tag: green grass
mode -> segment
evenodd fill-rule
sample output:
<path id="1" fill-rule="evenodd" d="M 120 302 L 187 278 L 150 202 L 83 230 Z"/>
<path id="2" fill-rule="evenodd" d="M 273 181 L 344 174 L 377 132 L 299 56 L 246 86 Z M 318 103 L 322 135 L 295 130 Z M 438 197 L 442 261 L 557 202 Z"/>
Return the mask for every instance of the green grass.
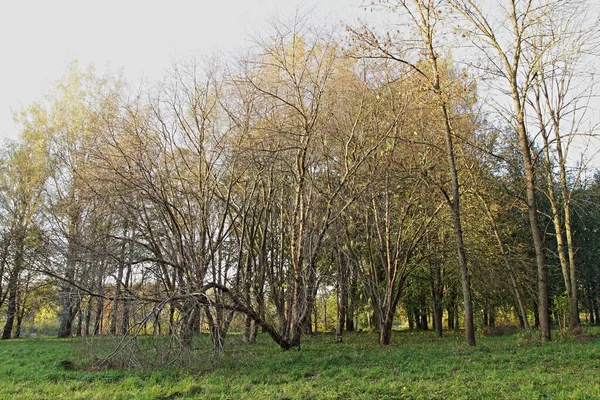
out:
<path id="1" fill-rule="evenodd" d="M 320 399 L 600 399 L 600 330 L 587 330 L 588 335 L 580 339 L 554 341 L 544 345 L 526 340 L 517 335 L 498 337 L 479 337 L 477 348 L 466 348 L 460 335 L 451 334 L 441 339 L 435 338 L 432 333 L 396 332 L 391 347 L 378 347 L 376 333 L 358 333 L 344 336 L 344 343 L 335 343 L 330 335 L 316 335 L 305 340 L 300 351 L 283 352 L 266 336 L 260 336 L 256 345 L 245 345 L 239 336 L 230 335 L 223 355 L 217 360 L 212 355 L 207 337 L 200 338 L 194 351 L 192 364 L 186 367 L 164 367 L 156 369 L 112 369 L 94 370 L 89 367 L 91 348 L 80 339 L 26 339 L 0 342 L 0 399 Z M 109 342 L 108 337 L 95 340 L 95 348 L 104 341 Z"/>

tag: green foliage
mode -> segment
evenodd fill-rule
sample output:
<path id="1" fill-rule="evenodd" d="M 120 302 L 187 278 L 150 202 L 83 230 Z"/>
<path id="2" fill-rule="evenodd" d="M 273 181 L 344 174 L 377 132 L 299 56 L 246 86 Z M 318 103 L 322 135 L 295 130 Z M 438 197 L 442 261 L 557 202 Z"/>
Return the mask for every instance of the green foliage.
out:
<path id="1" fill-rule="evenodd" d="M 497 337 L 482 337 L 477 348 L 464 347 L 460 333 L 437 339 L 432 332 L 395 332 L 392 346 L 378 347 L 376 333 L 360 333 L 345 335 L 343 343 L 335 343 L 331 335 L 321 334 L 306 339 L 300 351 L 281 352 L 265 335 L 260 335 L 257 345 L 244 344 L 240 336 L 230 335 L 222 358 L 217 360 L 212 357 L 208 338 L 201 337 L 192 350 L 193 362 L 189 367 L 165 367 L 158 369 L 107 369 L 96 371 L 90 369 L 89 349 L 81 339 L 32 339 L 0 342 L 0 356 L 4 361 L 0 367 L 0 398 L 25 399 L 67 398 L 72 399 L 234 399 L 242 398 L 271 399 L 480 399 L 494 398 L 515 399 L 591 399 L 600 397 L 600 387 L 596 384 L 600 371 L 600 329 L 594 328 L 579 338 L 542 344 L 534 341 L 518 344 L 527 333 Z"/>

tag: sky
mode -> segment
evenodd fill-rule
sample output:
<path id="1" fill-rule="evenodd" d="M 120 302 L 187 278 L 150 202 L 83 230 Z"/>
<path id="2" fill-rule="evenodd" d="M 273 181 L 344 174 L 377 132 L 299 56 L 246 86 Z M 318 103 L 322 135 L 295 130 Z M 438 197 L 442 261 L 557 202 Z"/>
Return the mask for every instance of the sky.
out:
<path id="1" fill-rule="evenodd" d="M 97 70 L 122 71 L 131 82 L 159 79 L 175 59 L 233 51 L 250 45 L 249 38 L 272 18 L 293 15 L 296 9 L 311 10 L 318 16 L 335 22 L 356 20 L 362 11 L 361 0 L 234 0 L 102 0 L 1 0 L 0 5 L 0 139 L 17 136 L 17 127 L 13 121 L 12 113 L 42 98 L 44 92 L 51 91 L 56 81 L 62 77 L 71 61 L 78 60 L 82 68 L 93 64 Z"/>
<path id="2" fill-rule="evenodd" d="M 13 113 L 43 97 L 67 71 L 67 66 L 74 60 L 78 60 L 82 69 L 92 64 L 100 74 L 106 70 L 117 72 L 122 70 L 126 78 L 133 84 L 145 79 L 150 81 L 159 80 L 175 61 L 196 56 L 233 53 L 251 45 L 251 35 L 261 34 L 261 28 L 267 26 L 270 19 L 276 18 L 289 19 L 297 9 L 304 11 L 312 10 L 311 17 L 325 19 L 334 24 L 343 21 L 353 24 L 358 18 L 372 21 L 372 13 L 365 12 L 363 5 L 371 1 L 364 0 L 136 0 L 0 0 L 0 142 L 5 138 L 17 138 L 18 128 L 13 119 Z M 600 120 L 599 101 L 595 97 L 592 107 L 595 121 Z"/>

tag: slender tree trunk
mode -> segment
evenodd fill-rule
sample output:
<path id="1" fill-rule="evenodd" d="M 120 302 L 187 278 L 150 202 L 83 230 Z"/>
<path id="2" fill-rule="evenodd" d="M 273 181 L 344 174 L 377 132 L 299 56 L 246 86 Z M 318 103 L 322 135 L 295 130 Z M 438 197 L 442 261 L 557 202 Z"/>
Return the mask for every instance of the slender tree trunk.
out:
<path id="1" fill-rule="evenodd" d="M 90 335 L 90 331 L 92 315 L 92 309 L 93 309 L 92 305 L 93 301 L 93 297 L 89 297 L 86 307 L 85 317 L 84 328 L 84 333 L 85 337 Z"/>
<path id="2" fill-rule="evenodd" d="M 121 324 L 121 334 L 126 335 L 128 332 L 130 327 L 131 309 L 131 301 L 126 298 L 123 302 L 123 314 Z M 124 289 L 128 291 L 130 286 L 132 277 L 132 267 L 130 263 L 128 263 L 124 285 Z"/>
<path id="3" fill-rule="evenodd" d="M 481 194 L 477 194 L 483 206 L 490 221 L 495 238 L 502 256 L 503 261 L 511 282 L 512 287 L 520 312 L 522 325 L 525 329 L 529 329 L 529 324 L 527 318 L 527 311 L 525 303 L 517 284 L 514 274 L 513 269 L 505 249 L 504 243 L 495 219 L 485 198 Z"/>
<path id="4" fill-rule="evenodd" d="M 447 294 L 448 304 L 446 309 L 448 318 L 447 321 L 449 330 L 452 329 L 452 330 L 456 328 L 455 321 L 455 307 L 456 299 L 455 301 L 456 296 L 455 289 L 454 291 L 453 286 L 450 286 L 448 296 Z"/>
<path id="5" fill-rule="evenodd" d="M 522 327 L 525 329 L 529 329 L 530 327 L 527 317 L 527 309 L 522 295 L 520 291 L 517 286 L 516 280 L 512 274 L 510 275 L 511 282 L 516 301 L 519 308 L 519 313 Z"/>
<path id="6" fill-rule="evenodd" d="M 483 314 L 483 324 L 485 327 L 489 327 L 489 314 L 488 303 L 486 299 L 484 303 Z"/>
<path id="7" fill-rule="evenodd" d="M 73 329 L 73 321 L 79 308 L 79 304 L 80 300 L 77 292 L 70 282 L 75 282 L 77 262 L 77 254 L 78 252 L 76 240 L 80 237 L 78 224 L 80 220 L 80 214 L 79 205 L 75 205 L 71 204 L 72 209 L 69 213 L 67 245 L 67 251 L 65 277 L 65 281 L 61 284 L 61 288 L 59 294 L 60 309 L 59 314 L 59 320 L 58 337 L 61 338 L 71 337 Z M 71 193 L 71 199 L 75 198 L 75 194 Z"/>
<path id="8" fill-rule="evenodd" d="M 446 129 L 446 133 L 445 137 L 448 162 L 449 162 L 452 185 L 452 197 L 450 201 L 450 205 L 453 221 L 454 232 L 457 250 L 457 255 L 460 271 L 464 305 L 465 338 L 467 346 L 473 346 L 476 344 L 471 291 L 470 274 L 468 268 L 466 254 L 463 237 L 462 226 L 460 211 L 460 204 L 459 181 L 454 152 L 454 147 L 452 135 L 452 129 L 450 125 L 450 117 L 446 105 L 442 106 L 444 116 Z"/>
<path id="9" fill-rule="evenodd" d="M 431 280 L 430 278 L 433 304 L 433 322 L 437 337 L 442 337 L 443 333 L 442 323 L 443 315 L 443 306 L 442 304 L 443 296 L 442 273 L 440 264 L 438 262 L 434 261 L 432 266 L 430 262 L 430 270 L 432 273 Z"/>
<path id="10" fill-rule="evenodd" d="M 564 220 L 564 231 L 566 238 L 566 244 L 568 256 L 567 268 L 568 282 L 567 290 L 569 306 L 569 323 L 571 332 L 575 333 L 579 332 L 581 328 L 578 304 L 578 290 L 576 276 L 575 250 L 573 241 L 570 202 L 571 198 L 571 192 L 568 187 L 566 167 L 565 153 L 563 149 L 563 140 L 561 132 L 561 119 L 560 112 L 552 107 L 549 93 L 546 81 L 542 70 L 542 87 L 547 109 L 551 117 L 554 134 L 554 141 L 556 148 L 556 154 L 558 158 L 559 175 L 559 179 L 562 196 L 562 201 Z M 546 155 L 548 151 L 548 143 L 547 136 L 544 134 Z M 539 113 L 541 116 L 541 107 L 539 104 L 539 97 L 536 97 Z M 547 155 L 547 158 L 548 163 L 551 161 Z M 538 74 L 538 84 L 540 78 Z M 560 232 L 562 239 L 562 229 Z M 550 179 L 549 184 L 553 182 Z M 541 133 L 545 133 L 545 129 Z"/>
<path id="11" fill-rule="evenodd" d="M 349 294 L 347 310 L 346 319 L 346 328 L 345 328 L 347 332 L 352 332 L 355 330 L 354 317 L 354 309 L 357 302 L 358 291 L 357 276 L 358 272 L 354 264 L 350 272 L 349 289 Z"/>
<path id="12" fill-rule="evenodd" d="M 540 102 L 539 88 L 535 97 L 535 106 L 537 114 L 544 146 L 543 153 L 545 157 L 546 167 L 546 173 L 547 195 L 552 211 L 552 220 L 554 227 L 554 236 L 556 240 L 558 256 L 564 281 L 569 310 L 569 324 L 572 332 L 577 331 L 580 327 L 577 299 L 577 290 L 576 285 L 573 285 L 571 279 L 575 275 L 574 266 L 574 257 L 571 256 L 572 250 L 572 245 L 570 213 L 567 206 L 569 202 L 567 198 L 563 200 L 563 207 L 567 207 L 563 214 L 559 208 L 557 195 L 555 190 L 554 175 L 552 169 L 552 161 L 550 155 L 550 147 L 548 134 L 543 116 L 542 109 Z M 561 167 L 561 186 L 563 198 L 570 196 L 566 184 L 566 174 L 564 171 L 564 161 L 562 157 L 562 148 L 560 142 L 560 134 L 556 133 L 557 149 L 560 152 L 559 157 L 559 167 Z M 571 245 L 566 245 L 564 236 L 562 235 L 568 231 L 567 235 L 571 240 Z M 563 226 L 563 222 L 561 214 L 565 216 L 565 226 Z M 559 129 L 558 125 L 555 121 L 554 129 Z"/>
<path id="13" fill-rule="evenodd" d="M 117 271 L 117 278 L 115 284 L 115 297 L 112 303 L 111 315 L 109 331 L 110 334 L 115 335 L 117 332 L 117 327 L 119 311 L 119 306 L 121 299 L 121 293 L 122 295 L 121 286 L 123 281 L 124 263 L 120 261 Z"/>
<path id="14" fill-rule="evenodd" d="M 348 275 L 346 270 L 342 262 L 340 253 L 338 250 L 338 274 L 339 278 L 337 294 L 337 320 L 335 333 L 336 335 L 336 340 L 341 341 L 348 311 Z"/>
<path id="15" fill-rule="evenodd" d="M 551 340 L 548 286 L 548 277 L 547 262 L 544 247 L 543 233 L 539 225 L 536 195 L 535 176 L 531 153 L 530 145 L 525 124 L 524 112 L 521 105 L 520 97 L 517 91 L 517 84 L 515 80 L 513 86 L 513 101 L 517 116 L 517 130 L 520 148 L 524 166 L 525 174 L 526 194 L 528 214 L 536 258 L 538 290 L 538 309 L 539 325 L 542 341 L 547 341 Z"/>
<path id="16" fill-rule="evenodd" d="M 102 321 L 103 321 L 104 299 L 100 298 L 96 300 L 96 304 L 94 325 L 93 333 L 94 335 L 98 335 L 102 334 L 103 330 Z"/>
<path id="17" fill-rule="evenodd" d="M 10 339 L 12 333 L 15 317 L 17 314 L 18 303 L 17 305 L 17 298 L 19 294 L 19 279 L 23 266 L 23 255 L 25 243 L 25 237 L 23 233 L 18 233 L 16 239 L 16 252 L 14 258 L 14 264 L 9 278 L 8 287 L 9 294 L 6 314 L 7 316 L 6 322 L 3 330 L 2 339 Z"/>
<path id="18" fill-rule="evenodd" d="M 244 323 L 244 341 L 247 343 L 255 343 L 256 337 L 256 336 L 252 334 L 255 332 L 255 324 L 253 320 L 249 316 L 245 316 Z"/>
<path id="19" fill-rule="evenodd" d="M 84 318 L 84 311 L 81 307 L 81 301 L 79 307 L 77 314 L 77 326 L 75 334 L 76 336 L 81 337 L 82 335 L 83 324 Z"/>
<path id="20" fill-rule="evenodd" d="M 0 308 L 2 307 L 6 299 L 4 287 L 4 280 L 6 267 L 8 263 L 9 249 L 11 244 L 11 240 L 7 239 L 11 236 L 10 230 L 5 236 L 3 241 L 2 252 L 0 256 Z"/>
<path id="21" fill-rule="evenodd" d="M 104 277 L 105 265 L 103 261 L 101 272 L 98 277 L 97 284 L 97 292 L 101 297 L 95 298 L 95 308 L 93 314 L 94 318 L 93 327 L 92 331 L 93 335 L 98 335 L 102 333 L 103 327 L 103 318 L 104 304 L 104 300 L 101 296 L 105 294 L 104 293 Z"/>
<path id="22" fill-rule="evenodd" d="M 568 200 L 565 200 L 564 208 L 565 218 L 565 230 L 567 242 L 570 270 L 571 296 L 569 299 L 570 331 L 576 333 L 581 330 L 581 323 L 579 313 L 579 300 L 577 282 L 577 278 L 575 258 L 575 250 L 573 242 L 573 238 L 570 206 Z"/>

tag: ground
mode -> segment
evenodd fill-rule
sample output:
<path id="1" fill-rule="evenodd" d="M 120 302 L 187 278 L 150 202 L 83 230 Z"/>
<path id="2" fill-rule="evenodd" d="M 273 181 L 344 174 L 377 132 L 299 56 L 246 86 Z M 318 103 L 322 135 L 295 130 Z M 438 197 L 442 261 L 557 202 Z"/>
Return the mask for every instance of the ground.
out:
<path id="1" fill-rule="evenodd" d="M 498 337 L 478 337 L 478 345 L 473 348 L 465 347 L 461 334 L 451 333 L 440 339 L 431 332 L 394 332 L 392 346 L 379 347 L 376 333 L 357 333 L 345 335 L 343 343 L 336 343 L 330 334 L 321 334 L 306 338 L 300 350 L 282 351 L 265 335 L 260 335 L 258 343 L 253 345 L 244 344 L 239 335 L 229 335 L 224 354 L 216 358 L 212 354 L 208 337 L 199 337 L 189 365 L 145 368 L 98 368 L 94 360 L 100 353 L 110 351 L 115 342 L 110 338 L 82 339 L 23 339 L 0 342 L 0 399 L 344 399 L 600 399 L 600 329 L 587 329 L 582 337 L 574 339 L 559 339 L 545 345 L 531 339 L 532 334 L 520 333 Z M 151 354 L 147 361 L 156 360 L 157 354 Z M 144 363 L 144 354 L 138 354 L 139 361 Z"/>

